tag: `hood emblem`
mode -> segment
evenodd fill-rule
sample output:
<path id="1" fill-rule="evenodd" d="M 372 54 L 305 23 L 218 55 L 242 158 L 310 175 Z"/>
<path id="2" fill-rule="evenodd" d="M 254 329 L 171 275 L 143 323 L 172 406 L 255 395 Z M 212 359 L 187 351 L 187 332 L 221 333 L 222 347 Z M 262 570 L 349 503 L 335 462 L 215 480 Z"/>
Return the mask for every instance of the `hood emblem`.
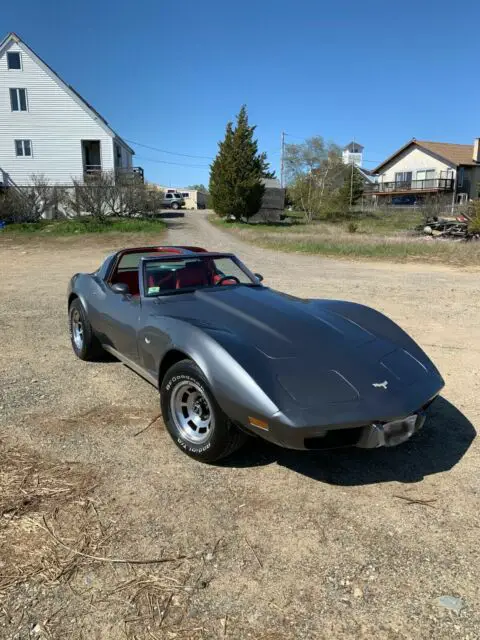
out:
<path id="1" fill-rule="evenodd" d="M 382 388 L 387 391 L 388 381 L 386 380 L 380 383 L 372 383 L 372 386 L 375 388 Z"/>

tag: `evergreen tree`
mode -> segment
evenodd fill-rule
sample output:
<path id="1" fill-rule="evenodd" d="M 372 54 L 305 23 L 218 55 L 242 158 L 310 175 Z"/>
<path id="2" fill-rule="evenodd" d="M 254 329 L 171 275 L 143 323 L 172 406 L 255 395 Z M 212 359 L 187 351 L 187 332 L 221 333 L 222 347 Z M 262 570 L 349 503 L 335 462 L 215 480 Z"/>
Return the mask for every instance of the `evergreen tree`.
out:
<path id="1" fill-rule="evenodd" d="M 273 177 L 274 173 L 270 172 L 265 153 L 259 153 L 257 141 L 253 138 L 256 127 L 249 125 L 247 112 L 245 104 L 237 115 L 235 128 L 230 121 L 227 125 L 224 140 L 219 143 L 219 151 L 211 166 L 209 190 L 212 200 L 212 205 L 216 213 L 221 217 L 232 216 L 239 220 L 243 218 L 248 219 L 260 209 L 265 188 L 262 182 L 262 178 Z"/>
<path id="2" fill-rule="evenodd" d="M 339 196 L 342 207 L 347 210 L 351 204 L 355 204 L 362 196 L 364 189 L 364 183 L 361 175 L 357 168 L 353 164 L 347 168 L 344 173 L 344 182 L 342 186 L 339 190 Z"/>

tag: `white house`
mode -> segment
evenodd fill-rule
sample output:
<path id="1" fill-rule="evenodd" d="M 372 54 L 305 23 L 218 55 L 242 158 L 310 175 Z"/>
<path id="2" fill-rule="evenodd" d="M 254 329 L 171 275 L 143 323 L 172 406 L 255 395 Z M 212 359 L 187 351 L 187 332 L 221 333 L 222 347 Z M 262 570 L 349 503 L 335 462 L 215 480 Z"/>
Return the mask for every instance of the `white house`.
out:
<path id="1" fill-rule="evenodd" d="M 417 140 L 413 138 L 379 165 L 373 171 L 379 178 L 374 190 L 378 202 L 398 204 L 420 203 L 431 195 L 441 196 L 447 201 L 462 201 L 479 197 L 480 175 L 480 139 L 476 138 L 472 144 L 458 144 Z"/>
<path id="2" fill-rule="evenodd" d="M 27 185 L 32 174 L 44 174 L 51 183 L 70 185 L 73 178 L 83 180 L 85 175 L 98 171 L 134 171 L 132 164 L 133 151 L 125 141 L 120 138 L 103 117 L 70 86 L 66 83 L 36 54 L 16 34 L 10 33 L 0 44 L 0 183 L 6 184 Z"/>

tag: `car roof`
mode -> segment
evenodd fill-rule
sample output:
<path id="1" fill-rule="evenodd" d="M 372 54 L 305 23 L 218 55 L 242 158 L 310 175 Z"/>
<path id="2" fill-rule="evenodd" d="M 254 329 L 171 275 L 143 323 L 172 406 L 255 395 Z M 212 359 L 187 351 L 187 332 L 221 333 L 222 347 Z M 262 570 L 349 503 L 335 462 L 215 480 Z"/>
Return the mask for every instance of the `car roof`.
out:
<path id="1" fill-rule="evenodd" d="M 168 245 L 164 245 L 160 246 L 145 246 L 125 248 L 115 253 L 118 258 L 126 254 L 143 253 L 175 254 L 184 255 L 190 255 L 200 253 L 207 253 L 207 250 L 203 248 L 194 246 Z"/>
<path id="2" fill-rule="evenodd" d="M 196 258 L 208 258 L 231 257 L 235 257 L 234 254 L 227 252 L 206 252 L 208 251 L 195 252 L 187 252 L 176 255 L 181 255 L 187 257 Z M 175 256 L 173 252 L 164 255 L 160 254 L 157 256 L 152 255 L 146 256 L 141 259 L 142 262 L 146 261 L 147 262 L 175 260 Z"/>

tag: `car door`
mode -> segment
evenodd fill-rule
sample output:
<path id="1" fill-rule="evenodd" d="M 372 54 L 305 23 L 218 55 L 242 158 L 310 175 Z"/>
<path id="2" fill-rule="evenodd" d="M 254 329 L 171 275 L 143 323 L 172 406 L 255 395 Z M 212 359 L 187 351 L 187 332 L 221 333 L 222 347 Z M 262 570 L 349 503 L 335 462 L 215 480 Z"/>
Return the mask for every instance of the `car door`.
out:
<path id="1" fill-rule="evenodd" d="M 172 329 L 179 322 L 175 319 L 183 314 L 189 305 L 184 303 L 191 300 L 193 294 L 168 295 L 168 289 L 175 289 L 175 279 L 170 268 L 166 269 L 158 278 L 158 270 L 156 282 L 159 286 L 147 287 L 151 279 L 145 270 L 149 259 L 145 258 L 140 261 L 139 271 L 142 275 L 140 282 L 140 288 L 142 299 L 141 317 L 137 334 L 138 356 L 139 364 L 152 381 L 158 379 L 159 365 L 164 355 L 172 346 Z M 158 293 L 158 289 L 166 287 L 166 295 L 149 297 L 148 292 Z M 173 282 L 168 281 L 173 276 Z M 181 256 L 177 260 L 182 261 Z M 156 268 L 150 274 L 155 272 Z"/>
<path id="2" fill-rule="evenodd" d="M 141 300 L 139 296 L 125 295 L 120 293 L 116 293 L 109 287 L 110 290 L 106 297 L 106 302 L 103 314 L 103 323 L 110 346 L 122 356 L 138 365 L 137 336 L 141 314 Z"/>

